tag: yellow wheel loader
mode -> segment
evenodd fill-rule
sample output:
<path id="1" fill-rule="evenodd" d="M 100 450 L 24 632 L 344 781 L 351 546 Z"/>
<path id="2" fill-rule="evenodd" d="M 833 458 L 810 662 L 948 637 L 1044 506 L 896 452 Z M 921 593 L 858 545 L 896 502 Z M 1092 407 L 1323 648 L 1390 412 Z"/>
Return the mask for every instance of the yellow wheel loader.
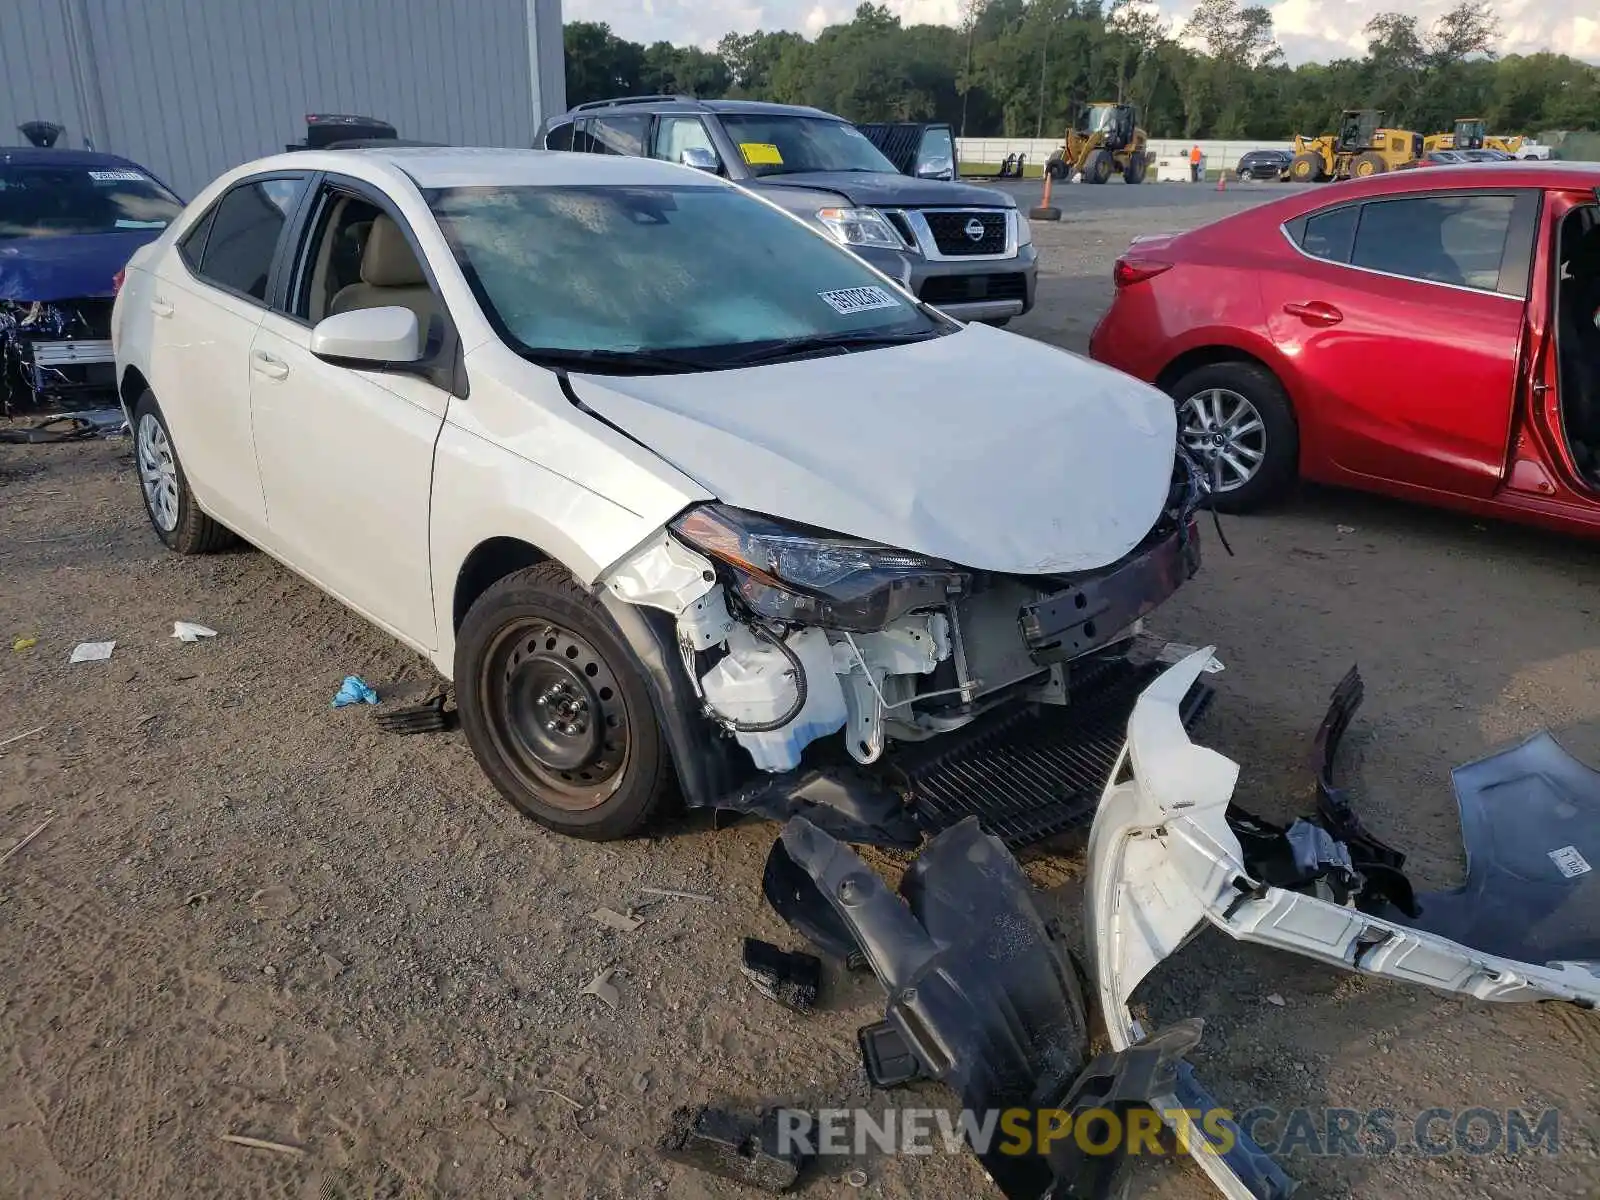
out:
<path id="1" fill-rule="evenodd" d="M 1046 170 L 1054 181 L 1067 181 L 1076 173 L 1085 183 L 1104 184 L 1116 172 L 1129 184 L 1142 184 L 1148 170 L 1147 133 L 1137 124 L 1137 111 L 1132 105 L 1101 102 L 1085 106 L 1074 125 L 1068 130 L 1062 147 L 1047 160 Z"/>
<path id="2" fill-rule="evenodd" d="M 1296 135 L 1292 160 L 1288 172 L 1290 181 L 1302 183 L 1367 177 L 1408 166 L 1420 158 L 1424 151 L 1424 138 L 1418 133 L 1382 127 L 1384 113 L 1376 110 L 1347 110 L 1342 114 L 1338 133 L 1312 138 Z"/>
<path id="3" fill-rule="evenodd" d="M 1480 117 L 1458 118 L 1453 124 L 1453 132 L 1431 135 L 1424 139 L 1425 150 L 1468 150 L 1489 149 L 1517 156 L 1527 139 L 1521 135 L 1509 136 L 1495 135 L 1487 133 L 1487 122 Z"/>

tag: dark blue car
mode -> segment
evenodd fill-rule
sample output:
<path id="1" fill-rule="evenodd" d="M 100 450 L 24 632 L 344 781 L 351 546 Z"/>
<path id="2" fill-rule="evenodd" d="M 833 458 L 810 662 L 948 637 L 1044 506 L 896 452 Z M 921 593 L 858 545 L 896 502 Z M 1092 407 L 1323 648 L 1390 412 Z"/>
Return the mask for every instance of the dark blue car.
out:
<path id="1" fill-rule="evenodd" d="M 109 331 L 116 276 L 136 249 L 157 237 L 184 207 L 176 195 L 141 166 L 115 155 L 53 148 L 4 148 L 0 150 L 0 413 L 50 402 L 79 391 L 111 386 L 114 372 Z"/>

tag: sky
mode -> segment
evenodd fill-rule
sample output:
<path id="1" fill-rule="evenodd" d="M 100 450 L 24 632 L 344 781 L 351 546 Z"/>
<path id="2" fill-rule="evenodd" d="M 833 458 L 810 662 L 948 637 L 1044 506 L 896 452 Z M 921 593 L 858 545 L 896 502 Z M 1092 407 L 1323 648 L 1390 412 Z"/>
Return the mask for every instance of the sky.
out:
<path id="1" fill-rule="evenodd" d="M 790 29 L 813 35 L 826 25 L 848 21 L 858 0 L 564 0 L 565 19 L 606 21 L 618 35 L 638 42 L 666 41 L 711 47 L 725 32 Z M 1366 46 L 1361 30 L 1371 17 L 1382 10 L 1416 14 L 1423 28 L 1452 5 L 1452 0 L 1265 0 L 1272 12 L 1278 40 L 1291 64 L 1363 55 Z M 1497 0 L 1503 29 L 1502 54 L 1554 49 L 1600 64 L 1600 7 L 1591 0 Z M 884 0 L 907 23 L 956 23 L 961 0 Z M 1165 15 L 1180 24 L 1194 5 L 1188 0 L 1158 0 Z"/>

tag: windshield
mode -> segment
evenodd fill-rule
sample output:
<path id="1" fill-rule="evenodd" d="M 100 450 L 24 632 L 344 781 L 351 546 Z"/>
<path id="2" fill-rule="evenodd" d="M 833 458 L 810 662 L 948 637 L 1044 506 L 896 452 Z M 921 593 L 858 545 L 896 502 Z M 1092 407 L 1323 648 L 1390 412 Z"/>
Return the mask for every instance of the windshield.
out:
<path id="1" fill-rule="evenodd" d="M 849 253 L 763 201 L 725 185 L 566 187 L 496 186 L 447 189 L 431 194 L 430 203 L 482 306 L 509 345 L 530 357 L 671 355 L 682 371 L 732 365 L 758 347 L 801 340 L 877 337 L 894 340 L 926 337 L 947 329 Z M 673 364 L 635 362 L 634 367 L 672 369 Z"/>
<path id="2" fill-rule="evenodd" d="M 66 236 L 163 229 L 180 213 L 183 204 L 161 185 L 134 167 L 92 167 L 41 165 L 0 165 L 0 238 Z"/>
<path id="3" fill-rule="evenodd" d="M 892 163 L 854 126 L 839 120 L 808 116 L 723 114 L 720 120 L 754 177 L 806 172 L 847 172 L 898 173 Z"/>

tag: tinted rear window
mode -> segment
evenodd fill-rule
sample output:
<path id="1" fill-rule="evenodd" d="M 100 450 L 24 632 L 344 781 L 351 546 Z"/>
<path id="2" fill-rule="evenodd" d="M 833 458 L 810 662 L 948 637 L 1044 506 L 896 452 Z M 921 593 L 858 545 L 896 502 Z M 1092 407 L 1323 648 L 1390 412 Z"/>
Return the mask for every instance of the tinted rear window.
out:
<path id="1" fill-rule="evenodd" d="M 1349 263 L 1360 209 L 1353 205 L 1313 214 L 1296 223 L 1296 227 L 1290 230 L 1304 252 L 1313 257 L 1341 263 Z"/>
<path id="2" fill-rule="evenodd" d="M 0 238 L 72 236 L 164 229 L 180 212 L 183 204 L 167 189 L 136 168 L 112 165 L 95 167 L 32 164 L 0 166 Z"/>
<path id="3" fill-rule="evenodd" d="M 1515 203 L 1513 196 L 1421 196 L 1365 204 L 1351 260 L 1352 264 L 1415 279 L 1493 291 L 1498 285 Z"/>

